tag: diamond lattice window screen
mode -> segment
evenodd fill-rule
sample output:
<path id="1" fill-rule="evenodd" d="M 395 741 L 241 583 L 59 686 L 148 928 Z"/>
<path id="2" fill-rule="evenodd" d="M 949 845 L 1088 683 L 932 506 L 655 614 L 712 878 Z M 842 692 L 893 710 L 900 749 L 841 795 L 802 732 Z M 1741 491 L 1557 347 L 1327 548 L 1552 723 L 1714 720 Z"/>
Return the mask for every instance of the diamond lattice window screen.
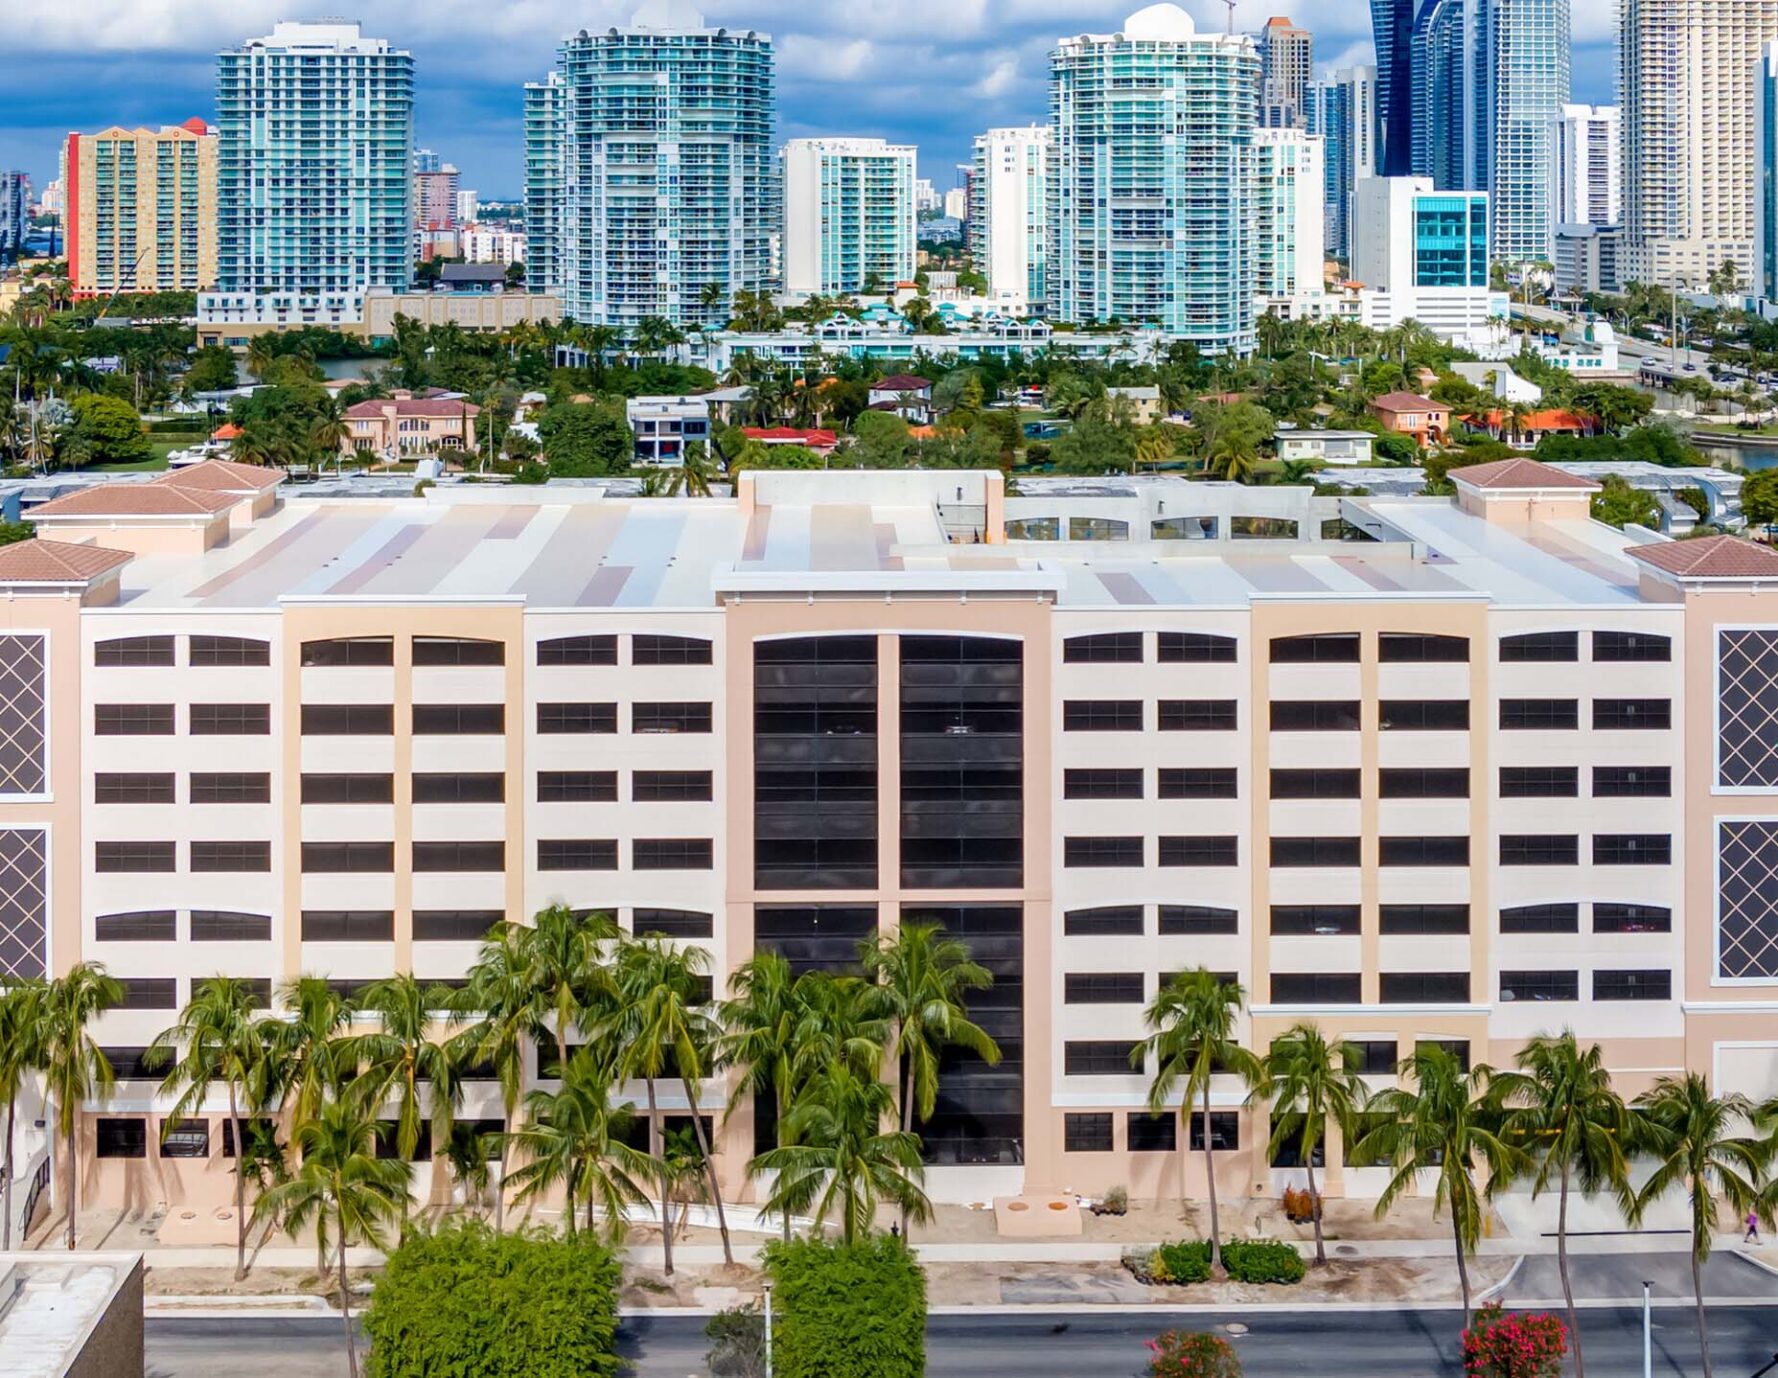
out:
<path id="1" fill-rule="evenodd" d="M 31 635 L 0 635 L 0 795 L 42 795 L 46 786 L 46 689 L 44 637 Z"/>
<path id="2" fill-rule="evenodd" d="M 0 829 L 0 977 L 43 978 L 47 973 L 47 834 L 41 829 Z"/>
<path id="3" fill-rule="evenodd" d="M 1719 722 L 1718 785 L 1725 788 L 1778 789 L 1778 630 L 1726 629 L 1719 632 L 1718 665 Z"/>
<path id="4" fill-rule="evenodd" d="M 1778 980 L 1778 821 L 1725 821 L 1718 824 L 1718 922 L 1719 978 L 1731 980 Z"/>

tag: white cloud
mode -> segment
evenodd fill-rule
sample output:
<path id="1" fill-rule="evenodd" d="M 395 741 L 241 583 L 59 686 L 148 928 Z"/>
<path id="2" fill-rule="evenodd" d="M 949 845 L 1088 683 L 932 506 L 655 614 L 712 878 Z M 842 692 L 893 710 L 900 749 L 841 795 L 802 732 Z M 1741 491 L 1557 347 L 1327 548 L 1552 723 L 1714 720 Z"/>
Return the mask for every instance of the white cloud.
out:
<path id="1" fill-rule="evenodd" d="M 995 99 L 1006 93 L 1017 83 L 1019 76 L 1019 65 L 1016 58 L 1004 57 L 995 63 L 992 67 L 972 88 L 973 94 L 982 99 Z"/>

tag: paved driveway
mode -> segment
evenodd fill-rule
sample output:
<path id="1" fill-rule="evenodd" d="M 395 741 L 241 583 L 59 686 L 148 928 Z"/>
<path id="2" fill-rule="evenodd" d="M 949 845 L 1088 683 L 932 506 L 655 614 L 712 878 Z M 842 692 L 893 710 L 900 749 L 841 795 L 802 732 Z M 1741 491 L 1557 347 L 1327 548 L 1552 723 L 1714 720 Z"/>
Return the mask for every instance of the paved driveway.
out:
<path id="1" fill-rule="evenodd" d="M 1643 1279 L 1652 1280 L 1655 1300 L 1692 1300 L 1690 1259 L 1687 1253 L 1632 1253 L 1570 1255 L 1570 1269 L 1576 1300 L 1612 1300 L 1641 1302 Z M 1778 1277 L 1736 1255 L 1718 1250 L 1704 1263 L 1704 1292 L 1707 1299 L 1766 1300 L 1778 1301 Z M 1556 1256 L 1541 1255 L 1527 1256 L 1506 1289 L 1506 1299 L 1519 1303 L 1555 1301 L 1563 1296 Z M 1773 1331 L 1778 1334 L 1778 1310 L 1773 1315 Z"/>

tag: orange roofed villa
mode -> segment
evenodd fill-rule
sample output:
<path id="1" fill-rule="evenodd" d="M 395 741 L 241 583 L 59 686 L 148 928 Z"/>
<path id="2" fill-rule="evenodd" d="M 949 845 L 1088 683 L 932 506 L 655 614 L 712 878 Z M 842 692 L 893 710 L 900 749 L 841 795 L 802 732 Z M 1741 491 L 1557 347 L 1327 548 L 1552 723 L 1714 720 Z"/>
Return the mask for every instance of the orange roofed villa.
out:
<path id="1" fill-rule="evenodd" d="M 396 391 L 390 398 L 361 401 L 346 409 L 347 433 L 342 440 L 342 450 L 348 454 L 365 449 L 387 459 L 435 452 L 442 449 L 473 451 L 475 447 L 475 423 L 481 408 L 461 397 L 425 395 Z"/>

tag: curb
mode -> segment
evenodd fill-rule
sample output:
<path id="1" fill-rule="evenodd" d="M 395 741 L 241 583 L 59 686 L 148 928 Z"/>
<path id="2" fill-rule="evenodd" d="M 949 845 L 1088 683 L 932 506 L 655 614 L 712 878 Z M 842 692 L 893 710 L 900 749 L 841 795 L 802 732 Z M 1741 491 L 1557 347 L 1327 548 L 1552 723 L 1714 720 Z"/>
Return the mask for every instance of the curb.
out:
<path id="1" fill-rule="evenodd" d="M 1497 1283 L 1485 1289 L 1474 1297 L 1476 1302 L 1485 1304 L 1504 1294 L 1506 1289 L 1514 1280 L 1523 1267 L 1526 1256 L 1520 1255 L 1514 1262 L 1506 1275 Z"/>

